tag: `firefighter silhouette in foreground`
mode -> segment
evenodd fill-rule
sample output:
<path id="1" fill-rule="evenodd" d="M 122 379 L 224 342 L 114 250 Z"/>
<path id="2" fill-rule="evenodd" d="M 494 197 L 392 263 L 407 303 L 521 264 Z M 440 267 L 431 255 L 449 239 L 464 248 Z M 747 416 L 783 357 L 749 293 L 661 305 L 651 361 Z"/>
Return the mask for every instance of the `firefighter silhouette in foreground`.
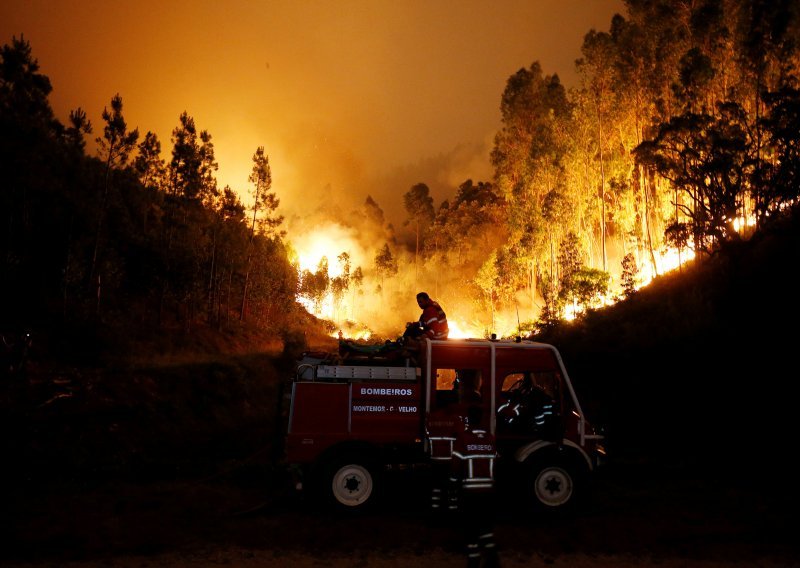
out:
<path id="1" fill-rule="evenodd" d="M 481 406 L 475 404 L 468 407 L 466 414 L 465 427 L 455 438 L 450 464 L 451 468 L 450 479 L 452 490 L 457 497 L 456 501 L 466 543 L 467 561 L 467 568 L 478 568 L 483 557 L 484 566 L 492 567 L 500 566 L 494 538 L 494 466 L 497 456 L 495 436 L 480 427 L 483 411 Z"/>
<path id="2" fill-rule="evenodd" d="M 481 378 L 479 371 L 472 369 L 462 369 L 457 371 L 451 389 L 438 391 L 438 397 L 427 418 L 426 433 L 429 457 L 431 461 L 430 483 L 431 487 L 430 503 L 431 511 L 435 515 L 456 509 L 456 496 L 448 482 L 453 448 L 457 435 L 464 430 L 467 411 L 470 406 L 480 404 L 482 396 L 480 392 Z"/>

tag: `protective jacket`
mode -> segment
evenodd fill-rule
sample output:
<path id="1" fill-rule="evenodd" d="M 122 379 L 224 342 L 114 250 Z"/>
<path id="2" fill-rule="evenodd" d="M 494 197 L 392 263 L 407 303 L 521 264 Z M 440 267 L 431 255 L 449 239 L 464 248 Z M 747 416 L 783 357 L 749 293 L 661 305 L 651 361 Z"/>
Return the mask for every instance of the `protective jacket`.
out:
<path id="1" fill-rule="evenodd" d="M 431 339 L 447 339 L 449 331 L 446 315 L 440 305 L 432 299 L 429 304 L 424 308 L 419 320 L 420 325 L 424 331 L 424 335 Z"/>
<path id="2" fill-rule="evenodd" d="M 464 425 L 459 415 L 450 409 L 436 409 L 431 412 L 426 423 L 427 450 L 431 460 L 441 462 L 449 462 L 451 459 L 453 448 L 458 432 L 463 429 Z"/>
<path id="3" fill-rule="evenodd" d="M 487 431 L 475 428 L 468 428 L 458 434 L 454 443 L 451 462 L 451 483 L 460 484 L 463 492 L 468 493 L 491 492 L 494 487 L 494 465 L 497 454 L 495 437 Z"/>

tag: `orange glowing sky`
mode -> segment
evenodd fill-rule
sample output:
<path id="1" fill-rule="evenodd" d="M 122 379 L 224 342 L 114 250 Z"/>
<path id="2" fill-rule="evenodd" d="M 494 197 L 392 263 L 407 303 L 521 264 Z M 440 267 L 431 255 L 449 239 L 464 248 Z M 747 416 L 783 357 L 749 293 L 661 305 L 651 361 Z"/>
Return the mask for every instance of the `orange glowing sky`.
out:
<path id="1" fill-rule="evenodd" d="M 318 1 L 79 1 L 3 0 L 0 4 L 0 39 L 4 44 L 23 34 L 53 86 L 50 100 L 58 117 L 65 121 L 69 111 L 82 106 L 94 123 L 93 137 L 102 134 L 101 112 L 117 92 L 122 96 L 128 126 L 157 133 L 167 154 L 171 151 L 170 134 L 183 110 L 193 117 L 199 129 L 209 130 L 215 145 L 220 186 L 230 185 L 247 201 L 248 177 L 255 148 L 264 145 L 272 166 L 273 186 L 281 200 L 281 211 L 289 216 L 301 213 L 323 197 L 335 196 L 343 207 L 359 206 L 370 193 L 393 221 L 402 220 L 402 194 L 418 181 L 429 184 L 437 204 L 466 179 L 490 180 L 489 150 L 500 119 L 499 102 L 508 77 L 519 69 L 539 60 L 545 73 L 557 73 L 568 87 L 575 86 L 574 60 L 579 57 L 582 38 L 591 29 L 608 30 L 613 13 L 624 13 L 623 0 L 417 1 L 360 0 Z"/>

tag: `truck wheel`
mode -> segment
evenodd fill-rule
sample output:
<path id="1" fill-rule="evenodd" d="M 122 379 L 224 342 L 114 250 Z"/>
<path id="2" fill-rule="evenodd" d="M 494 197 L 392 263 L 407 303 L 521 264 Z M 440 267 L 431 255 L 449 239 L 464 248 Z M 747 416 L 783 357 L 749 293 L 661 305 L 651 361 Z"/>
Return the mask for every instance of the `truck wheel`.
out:
<path id="1" fill-rule="evenodd" d="M 535 509 L 548 513 L 566 512 L 575 508 L 584 490 L 584 477 L 579 468 L 573 465 L 568 460 L 555 457 L 551 459 L 531 459 L 526 462 L 526 475 L 528 486 L 528 496 Z"/>
<path id="2" fill-rule="evenodd" d="M 347 511 L 365 510 L 376 501 L 379 487 L 379 483 L 377 479 L 377 467 L 371 462 L 358 457 L 346 456 L 331 462 L 322 481 L 325 485 L 323 489 L 328 495 L 327 501 L 336 508 Z"/>

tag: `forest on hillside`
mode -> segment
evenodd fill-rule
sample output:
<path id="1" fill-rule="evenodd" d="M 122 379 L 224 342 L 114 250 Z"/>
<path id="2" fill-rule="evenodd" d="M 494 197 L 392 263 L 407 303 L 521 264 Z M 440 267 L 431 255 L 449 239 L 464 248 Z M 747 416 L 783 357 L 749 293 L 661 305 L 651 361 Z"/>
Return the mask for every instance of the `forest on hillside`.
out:
<path id="1" fill-rule="evenodd" d="M 72 111 L 65 123 L 56 118 L 48 100 L 52 86 L 23 35 L 0 48 L 0 290 L 3 300 L 3 332 L 54 321 L 191 330 L 200 324 L 221 329 L 243 321 L 269 333 L 284 334 L 307 315 L 297 298 L 318 306 L 326 296 L 338 303 L 358 295 L 380 294 L 407 264 L 451 306 L 468 305 L 492 331 L 494 314 L 527 299 L 538 315 L 531 326 L 561 320 L 568 305 L 583 311 L 613 294 L 631 294 L 645 276 L 663 273 L 663 251 L 708 255 L 748 237 L 768 219 L 795 202 L 800 191 L 800 6 L 792 0 L 626 0 L 626 13 L 614 17 L 607 31 L 590 30 L 583 40 L 579 87 L 567 89 L 536 62 L 510 76 L 500 99 L 502 122 L 492 149 L 493 180 L 465 180 L 450 199 L 435 205 L 425 182 L 415 184 L 403 195 L 408 225 L 414 230 L 414 245 L 405 245 L 386 221 L 380 205 L 367 195 L 359 215 L 340 220 L 378 235 L 371 265 L 352 266 L 348 252 L 320 263 L 315 270 L 301 269 L 281 224 L 279 188 L 273 188 L 268 148 L 255 148 L 249 188 L 217 187 L 213 135 L 197 126 L 189 111 L 180 115 L 167 149 L 155 134 L 126 124 L 122 94 L 113 95 L 99 125 L 92 125 L 81 107 Z M 86 141 L 95 139 L 97 151 L 89 155 Z M 340 270 L 332 277 L 331 265 L 338 262 Z"/>

